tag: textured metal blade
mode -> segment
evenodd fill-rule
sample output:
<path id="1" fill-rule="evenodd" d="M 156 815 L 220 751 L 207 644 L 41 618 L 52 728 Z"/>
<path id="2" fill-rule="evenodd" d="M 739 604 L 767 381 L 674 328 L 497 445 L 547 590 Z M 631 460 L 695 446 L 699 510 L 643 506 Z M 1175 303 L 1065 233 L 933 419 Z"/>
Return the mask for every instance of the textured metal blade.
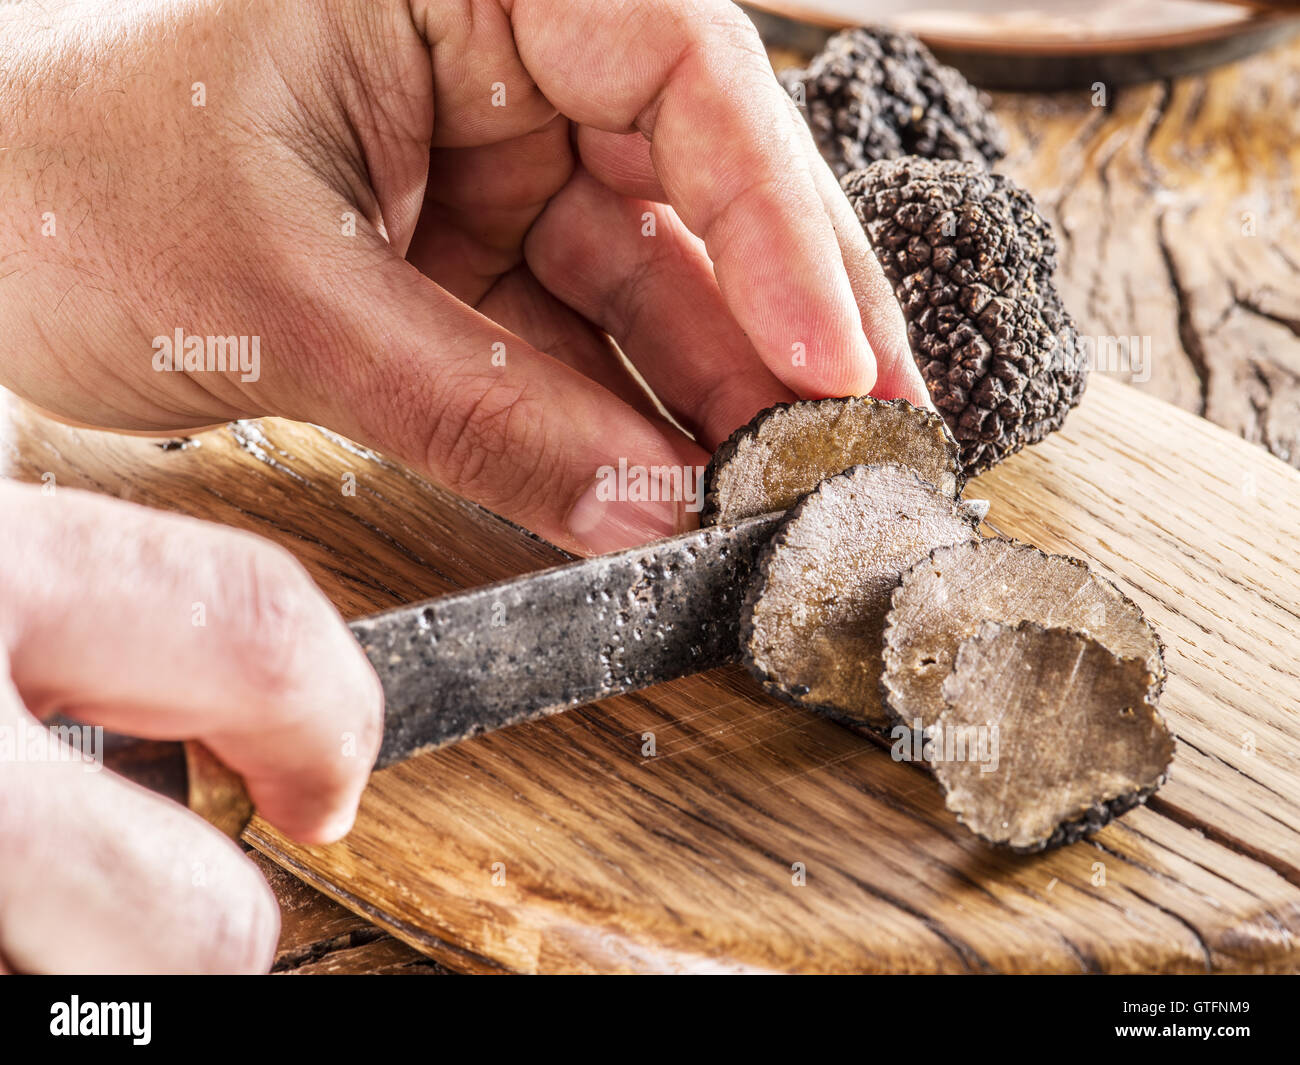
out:
<path id="1" fill-rule="evenodd" d="M 732 662 L 738 656 L 738 615 L 756 556 L 783 516 L 776 512 L 731 525 L 703 529 L 624 552 L 583 560 L 354 621 L 351 627 L 380 676 L 386 696 L 385 733 L 377 769 L 416 753 L 511 724 Z"/>

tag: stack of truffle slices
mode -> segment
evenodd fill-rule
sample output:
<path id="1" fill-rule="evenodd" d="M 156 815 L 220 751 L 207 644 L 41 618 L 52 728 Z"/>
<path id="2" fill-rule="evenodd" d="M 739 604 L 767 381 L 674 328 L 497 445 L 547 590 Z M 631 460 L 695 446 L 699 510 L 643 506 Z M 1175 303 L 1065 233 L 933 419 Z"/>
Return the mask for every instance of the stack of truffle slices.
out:
<path id="1" fill-rule="evenodd" d="M 1165 681 L 1161 641 L 1135 604 L 1080 560 L 1046 553 L 1018 541 L 980 536 L 988 505 L 962 499 L 963 476 L 958 447 L 939 416 L 899 401 L 850 398 L 797 402 L 765 411 L 721 446 L 706 474 L 705 525 L 781 510 L 787 515 L 760 557 L 741 617 L 742 659 L 768 693 L 921 749 L 959 821 L 988 841 L 1027 853 L 1073 841 L 1144 801 L 1166 780 L 1175 742 L 1156 706 Z"/>

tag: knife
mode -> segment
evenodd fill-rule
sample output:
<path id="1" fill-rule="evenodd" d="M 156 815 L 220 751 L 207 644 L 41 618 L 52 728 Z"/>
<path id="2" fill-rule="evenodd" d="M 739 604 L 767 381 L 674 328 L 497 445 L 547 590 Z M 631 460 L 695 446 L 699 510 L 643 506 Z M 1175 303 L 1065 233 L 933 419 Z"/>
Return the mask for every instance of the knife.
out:
<path id="1" fill-rule="evenodd" d="M 358 619 L 349 625 L 381 680 L 385 698 L 385 724 L 376 770 L 418 754 L 514 724 L 737 661 L 739 657 L 739 615 L 758 555 L 786 515 L 776 512 L 733 523 L 705 528 L 617 553 L 580 560 Z M 180 744 L 152 744 L 150 757 L 119 757 L 105 762 L 125 776 L 182 802 L 233 838 L 239 837 L 254 812 L 242 780 L 199 742 L 184 743 L 184 772 L 160 762 L 180 757 Z M 982 521 L 989 511 L 986 500 L 966 500 L 958 504 Z"/>
<path id="2" fill-rule="evenodd" d="M 785 515 L 778 511 L 732 524 L 705 528 L 613 554 L 584 559 L 354 620 L 349 626 L 381 680 L 385 701 L 385 725 L 375 769 L 387 767 L 421 752 L 615 695 L 720 666 L 738 659 L 740 607 L 758 554 Z M 241 779 L 198 742 L 179 743 L 151 743 L 146 756 L 140 747 L 117 747 L 105 763 L 125 776 L 183 803 L 236 839 L 254 812 Z"/>

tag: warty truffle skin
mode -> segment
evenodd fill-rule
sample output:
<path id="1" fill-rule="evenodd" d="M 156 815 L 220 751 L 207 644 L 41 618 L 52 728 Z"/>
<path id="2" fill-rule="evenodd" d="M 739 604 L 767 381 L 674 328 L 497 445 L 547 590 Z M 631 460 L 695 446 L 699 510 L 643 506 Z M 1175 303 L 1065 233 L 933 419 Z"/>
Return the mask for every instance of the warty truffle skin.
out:
<path id="1" fill-rule="evenodd" d="M 972 161 L 990 165 L 1007 154 L 1005 134 L 988 108 L 988 99 L 953 69 L 941 64 L 915 36 L 878 27 L 860 27 L 836 34 L 806 68 L 782 71 L 779 76 L 786 90 L 802 105 L 819 151 L 839 177 L 876 161 L 908 155 Z"/>
<path id="2" fill-rule="evenodd" d="M 912 352 L 935 404 L 958 441 L 966 476 L 974 476 L 1058 428 L 1083 395 L 1087 369 L 1074 323 L 1055 289 L 1056 244 L 1031 197 L 1007 178 L 970 163 L 909 158 L 880 162 L 845 176 L 842 183 L 903 309 Z"/>

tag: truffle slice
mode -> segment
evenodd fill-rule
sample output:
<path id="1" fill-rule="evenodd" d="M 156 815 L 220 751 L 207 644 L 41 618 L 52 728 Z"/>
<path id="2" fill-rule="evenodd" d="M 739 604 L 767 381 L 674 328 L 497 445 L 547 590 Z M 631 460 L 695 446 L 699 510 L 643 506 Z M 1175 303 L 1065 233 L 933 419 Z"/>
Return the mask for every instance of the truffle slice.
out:
<path id="1" fill-rule="evenodd" d="M 1163 687 L 1165 675 L 1161 643 L 1137 605 L 1079 559 L 1047 554 L 1030 545 L 1006 539 L 987 539 L 940 547 L 909 569 L 893 593 L 884 635 L 884 669 L 882 685 L 887 706 L 904 726 L 926 729 L 936 724 L 945 707 L 942 685 L 954 667 L 959 646 L 987 621 L 1013 624 L 1022 621 L 1075 630 L 1093 638 L 1118 657 L 1139 659 L 1156 679 L 1156 695 Z"/>
<path id="2" fill-rule="evenodd" d="M 880 646 L 889 597 L 903 571 L 938 545 L 977 538 L 978 516 L 903 465 L 860 466 L 825 480 L 792 511 L 760 555 L 751 588 L 741 612 L 741 651 L 747 666 L 769 692 L 788 701 L 878 729 L 887 729 L 890 720 L 880 700 Z"/>
<path id="3" fill-rule="evenodd" d="M 876 164 L 847 176 L 842 183 L 893 287 L 906 319 L 911 350 L 934 402 L 959 443 L 965 473 L 972 477 L 1060 427 L 1070 409 L 1078 404 L 1086 384 L 1086 367 L 1075 324 L 1062 304 L 1053 281 L 1056 264 L 1056 242 L 1031 197 L 1008 179 L 972 164 L 907 158 Z"/>
<path id="4" fill-rule="evenodd" d="M 1118 657 L 1089 636 L 1059 628 L 1047 629 L 1028 621 L 1014 626 L 986 623 L 959 647 L 955 667 L 941 687 L 947 705 L 931 738 L 934 772 L 945 793 L 947 806 L 976 835 L 1019 852 L 1031 852 L 1077 840 L 1144 801 L 1165 781 L 1175 742 L 1153 702 L 1157 680 L 1144 660 Z"/>
<path id="5" fill-rule="evenodd" d="M 705 472 L 705 496 L 701 514 L 701 525 L 729 523 L 773 511 L 787 510 L 825 478 L 859 464 L 897 462 L 915 469 L 922 477 L 954 497 L 960 486 L 960 464 L 956 445 L 940 417 L 901 400 L 881 401 L 864 396 L 779 404 L 760 413 L 719 447 Z"/>
<path id="6" fill-rule="evenodd" d="M 969 160 L 987 166 L 1006 155 L 1006 136 L 989 109 L 989 98 L 969 84 L 957 71 L 938 62 L 931 52 L 914 36 L 879 27 L 850 29 L 833 36 L 806 69 L 781 71 L 779 79 L 804 112 L 820 152 L 838 176 L 876 161 L 910 154 L 933 158 Z"/>

